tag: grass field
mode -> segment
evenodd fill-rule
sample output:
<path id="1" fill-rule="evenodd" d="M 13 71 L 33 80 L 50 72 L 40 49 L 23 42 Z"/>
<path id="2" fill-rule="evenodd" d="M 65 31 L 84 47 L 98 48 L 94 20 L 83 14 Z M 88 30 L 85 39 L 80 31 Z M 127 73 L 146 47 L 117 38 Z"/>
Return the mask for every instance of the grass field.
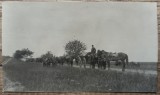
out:
<path id="1" fill-rule="evenodd" d="M 127 66 L 126 64 L 126 69 L 130 69 L 139 70 L 150 70 L 157 71 L 157 63 L 153 62 L 139 62 L 140 66 L 137 66 L 130 63 L 129 62 Z M 122 68 L 122 66 L 115 66 L 114 62 L 113 65 L 111 62 L 111 67 L 116 68 Z"/>
<path id="2" fill-rule="evenodd" d="M 77 68 L 66 66 L 62 66 L 58 65 L 53 67 L 42 67 L 42 63 L 26 63 L 18 60 L 12 59 L 11 61 L 3 66 L 4 73 L 4 77 L 6 77 L 11 81 L 14 83 L 20 83 L 23 88 L 24 89 L 14 90 L 15 91 L 26 91 L 24 92 L 33 91 L 39 91 L 58 92 L 62 92 L 60 91 L 67 92 L 82 92 L 80 91 L 87 92 L 136 92 L 155 92 L 157 87 L 156 88 L 157 76 L 155 75 L 148 75 L 136 73 L 132 73 L 122 72 L 103 70 L 93 69 L 86 68 L 88 69 L 81 68 Z M 7 80 L 4 80 L 4 85 L 7 86 Z M 18 84 L 13 86 L 15 87 L 19 85 Z"/>

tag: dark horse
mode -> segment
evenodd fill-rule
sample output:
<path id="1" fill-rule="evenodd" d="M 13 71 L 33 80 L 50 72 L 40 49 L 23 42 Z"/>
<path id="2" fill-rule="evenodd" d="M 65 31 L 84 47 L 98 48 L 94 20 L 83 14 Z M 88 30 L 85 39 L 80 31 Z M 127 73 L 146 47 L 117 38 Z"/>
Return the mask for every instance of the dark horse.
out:
<path id="1" fill-rule="evenodd" d="M 56 65 L 56 61 L 52 58 L 47 58 L 43 59 L 42 63 L 43 61 L 43 66 L 45 67 L 46 66 L 47 67 Z"/>
<path id="2" fill-rule="evenodd" d="M 94 69 L 96 65 L 97 63 L 98 65 L 98 59 L 97 55 L 94 55 L 90 52 L 88 52 L 85 56 L 86 62 L 91 66 L 89 67 Z"/>
<path id="3" fill-rule="evenodd" d="M 73 58 L 74 57 L 65 57 L 65 62 L 72 67 L 73 67 L 73 60 L 72 62 Z"/>
<path id="4" fill-rule="evenodd" d="M 108 63 L 108 69 L 110 69 L 110 65 L 111 61 L 115 61 L 116 63 L 117 64 L 122 63 L 123 67 L 122 65 L 122 71 L 125 71 L 125 65 L 128 64 L 128 55 L 124 53 L 120 52 L 119 53 L 115 53 L 105 52 L 104 50 L 100 51 L 102 50 L 98 50 L 97 53 L 99 59 L 99 63 L 101 67 L 102 65 L 105 69 L 106 66 L 105 63 Z M 120 61 L 122 62 L 119 62 Z"/>
<path id="5" fill-rule="evenodd" d="M 107 54 L 103 51 L 98 50 L 97 52 L 98 62 L 98 68 L 102 69 L 106 69 L 106 63 L 108 63 L 109 63 Z M 109 64 L 108 65 L 108 67 L 110 67 Z"/>

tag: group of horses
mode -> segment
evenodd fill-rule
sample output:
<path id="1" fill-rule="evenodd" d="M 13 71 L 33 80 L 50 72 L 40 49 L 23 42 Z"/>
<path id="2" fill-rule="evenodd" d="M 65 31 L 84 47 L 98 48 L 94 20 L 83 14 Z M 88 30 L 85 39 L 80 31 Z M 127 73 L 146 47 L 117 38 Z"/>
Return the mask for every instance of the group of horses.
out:
<path id="1" fill-rule="evenodd" d="M 68 65 L 73 66 L 75 64 L 79 65 L 80 67 L 84 66 L 84 68 L 86 68 L 86 64 L 88 64 L 91 66 L 89 67 L 94 69 L 96 66 L 97 64 L 98 68 L 102 69 L 106 69 L 107 65 L 109 70 L 110 69 L 110 65 L 112 61 L 114 61 L 116 65 L 122 66 L 122 71 L 125 71 L 125 67 L 128 63 L 128 55 L 124 53 L 120 52 L 119 53 L 115 53 L 107 52 L 103 50 L 98 50 L 96 54 L 94 54 L 90 52 L 86 53 L 86 55 L 82 56 L 77 56 L 63 57 L 65 56 L 61 57 L 56 57 L 54 60 L 50 58 L 43 60 L 43 66 L 53 66 L 57 64 L 58 63 L 62 65 L 65 63 L 70 64 Z"/>

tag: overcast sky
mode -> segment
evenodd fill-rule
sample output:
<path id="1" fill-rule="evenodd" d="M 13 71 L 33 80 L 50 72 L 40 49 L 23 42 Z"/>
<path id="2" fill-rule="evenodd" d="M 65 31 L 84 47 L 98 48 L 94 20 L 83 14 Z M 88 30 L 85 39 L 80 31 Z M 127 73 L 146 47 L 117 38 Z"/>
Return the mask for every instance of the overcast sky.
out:
<path id="1" fill-rule="evenodd" d="M 50 3 L 52 2 L 46 3 L 31 3 L 27 3 L 3 3 L 3 22 L 2 45 L 3 55 L 12 55 L 16 50 L 24 48 L 28 48 L 34 52 L 33 57 L 38 57 L 48 51 L 52 51 L 53 54 L 57 56 L 63 55 L 65 52 L 64 47 L 67 42 L 72 40 L 77 39 L 83 42 L 88 46 L 86 51 L 90 51 L 92 43 L 96 49 L 104 50 L 110 52 L 123 52 L 129 55 L 129 61 L 157 62 L 158 58 L 158 41 L 156 7 L 156 3 L 94 3 Z"/>

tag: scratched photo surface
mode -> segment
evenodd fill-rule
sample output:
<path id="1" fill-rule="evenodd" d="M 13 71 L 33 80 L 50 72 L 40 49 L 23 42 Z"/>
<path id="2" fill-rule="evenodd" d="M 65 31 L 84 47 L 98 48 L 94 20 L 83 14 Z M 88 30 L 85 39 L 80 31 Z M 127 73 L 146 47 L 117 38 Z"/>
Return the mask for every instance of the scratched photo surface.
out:
<path id="1" fill-rule="evenodd" d="M 24 3 L 20 2 L 4 2 L 2 5 L 2 34 L 3 76 L 3 91 L 6 92 L 156 92 L 157 86 L 157 72 L 158 50 L 157 14 L 157 3 L 108 3 L 100 2 L 90 3 L 70 2 L 64 3 L 31 2 L 33 3 L 27 2 Z"/>

